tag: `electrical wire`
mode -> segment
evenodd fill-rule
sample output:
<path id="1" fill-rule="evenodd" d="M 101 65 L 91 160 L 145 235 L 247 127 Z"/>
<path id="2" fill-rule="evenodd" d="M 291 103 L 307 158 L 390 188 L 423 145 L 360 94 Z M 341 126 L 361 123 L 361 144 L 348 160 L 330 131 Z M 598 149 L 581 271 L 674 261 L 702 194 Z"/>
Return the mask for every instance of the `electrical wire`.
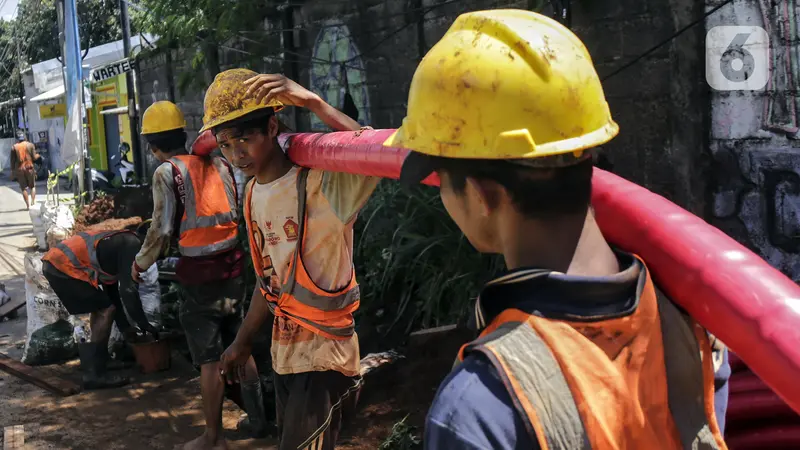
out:
<path id="1" fill-rule="evenodd" d="M 674 33 L 669 37 L 663 40 L 638 56 L 626 64 L 608 74 L 601 78 L 601 81 L 605 81 L 634 65 L 663 46 L 671 42 L 686 31 L 700 23 L 719 10 L 723 7 L 731 3 L 734 0 L 727 0 L 709 11 L 699 18 L 693 21 Z"/>

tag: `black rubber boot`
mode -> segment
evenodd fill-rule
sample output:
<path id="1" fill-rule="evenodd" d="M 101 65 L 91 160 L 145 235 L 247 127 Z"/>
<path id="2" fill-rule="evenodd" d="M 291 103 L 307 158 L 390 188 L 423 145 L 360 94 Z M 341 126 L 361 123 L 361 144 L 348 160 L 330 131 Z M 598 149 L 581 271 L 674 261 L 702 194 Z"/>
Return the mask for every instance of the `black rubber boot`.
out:
<path id="1" fill-rule="evenodd" d="M 272 424 L 268 422 L 264 399 L 264 391 L 262 386 L 261 379 L 247 381 L 241 382 L 241 392 L 246 414 L 241 417 L 237 428 L 255 438 L 264 438 L 273 433 Z"/>
<path id="2" fill-rule="evenodd" d="M 90 390 L 119 387 L 129 384 L 130 380 L 125 377 L 120 377 L 107 374 L 105 365 L 108 358 L 107 348 L 105 346 L 89 342 L 91 343 L 82 343 L 78 345 L 80 361 L 83 374 L 83 389 Z"/>

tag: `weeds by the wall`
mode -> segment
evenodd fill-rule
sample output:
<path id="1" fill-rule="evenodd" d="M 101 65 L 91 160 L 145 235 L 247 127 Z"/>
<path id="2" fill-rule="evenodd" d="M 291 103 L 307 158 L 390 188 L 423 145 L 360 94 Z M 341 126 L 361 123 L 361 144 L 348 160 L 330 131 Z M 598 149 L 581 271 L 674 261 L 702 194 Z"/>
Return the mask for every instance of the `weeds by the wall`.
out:
<path id="1" fill-rule="evenodd" d="M 404 335 L 416 329 L 453 323 L 464 317 L 484 282 L 499 271 L 502 266 L 501 258 L 483 256 L 474 249 L 445 211 L 436 188 L 421 186 L 409 189 L 392 180 L 383 180 L 362 212 L 355 228 L 355 263 L 362 294 L 362 305 L 357 317 L 359 321 L 375 324 L 375 328 L 384 336 L 390 334 Z"/>
<path id="2" fill-rule="evenodd" d="M 406 423 L 407 416 L 392 426 L 392 432 L 382 444 L 380 445 L 379 450 L 413 450 L 422 449 L 421 440 L 416 433 L 417 432 L 416 427 L 411 426 Z"/>

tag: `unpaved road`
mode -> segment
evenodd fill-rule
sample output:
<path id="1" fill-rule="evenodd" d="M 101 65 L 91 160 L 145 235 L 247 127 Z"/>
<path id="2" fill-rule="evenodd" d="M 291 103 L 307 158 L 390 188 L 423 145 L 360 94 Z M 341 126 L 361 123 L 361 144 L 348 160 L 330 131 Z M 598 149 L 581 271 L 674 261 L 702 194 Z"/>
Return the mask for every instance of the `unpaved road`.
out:
<path id="1" fill-rule="evenodd" d="M 5 427 L 23 425 L 25 449 L 170 449 L 201 434 L 205 423 L 200 408 L 200 391 L 196 371 L 179 355 L 173 353 L 173 366 L 169 371 L 144 376 L 133 370 L 128 372 L 135 383 L 124 388 L 89 392 L 63 398 L 54 395 L 4 372 L 0 372 L 0 435 Z M 24 297 L 24 256 L 35 244 L 30 219 L 16 184 L 9 181 L 6 174 L 0 174 L 0 278 L 12 298 Z M 25 337 L 26 317 L 23 307 L 19 318 L 0 323 L 0 351 L 15 359 L 20 358 Z M 247 439 L 233 432 L 241 412 L 232 402 L 225 400 L 224 425 L 231 440 L 229 448 L 236 449 L 274 448 L 269 441 Z M 66 377 L 78 381 L 80 376 L 77 360 L 65 364 L 48 367 Z M 44 184 L 40 181 L 38 190 L 41 196 L 37 201 L 44 201 Z"/>

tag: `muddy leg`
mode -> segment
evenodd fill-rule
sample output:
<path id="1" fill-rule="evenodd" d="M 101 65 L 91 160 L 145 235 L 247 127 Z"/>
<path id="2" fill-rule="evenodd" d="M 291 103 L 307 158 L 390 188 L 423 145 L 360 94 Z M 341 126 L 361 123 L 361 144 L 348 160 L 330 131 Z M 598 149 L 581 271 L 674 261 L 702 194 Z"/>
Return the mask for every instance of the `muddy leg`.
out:
<path id="1" fill-rule="evenodd" d="M 227 445 L 222 433 L 222 406 L 224 390 L 224 384 L 219 375 L 219 362 L 214 362 L 201 365 L 201 391 L 203 402 L 203 410 L 206 422 L 206 429 L 204 434 L 192 441 L 184 445 L 183 450 L 222 450 L 227 449 Z"/>

